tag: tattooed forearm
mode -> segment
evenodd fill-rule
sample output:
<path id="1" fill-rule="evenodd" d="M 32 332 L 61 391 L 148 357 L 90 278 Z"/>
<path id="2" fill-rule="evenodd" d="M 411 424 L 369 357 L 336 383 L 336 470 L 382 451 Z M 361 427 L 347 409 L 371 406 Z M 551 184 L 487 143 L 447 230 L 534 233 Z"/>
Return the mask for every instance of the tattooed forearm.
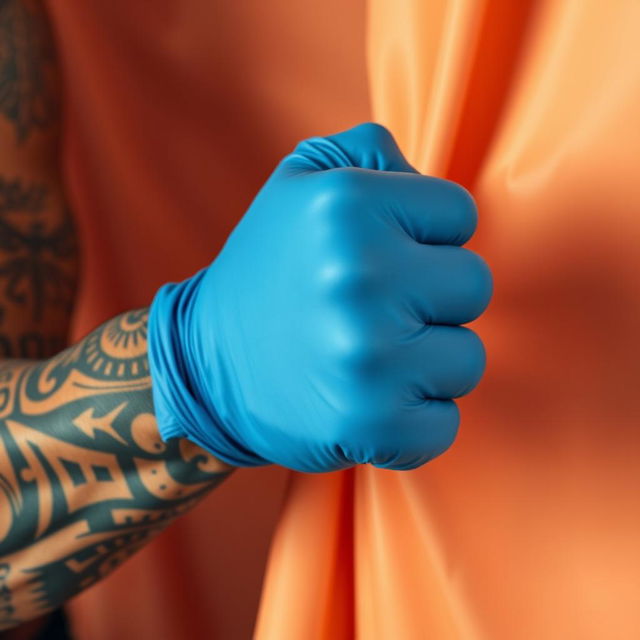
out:
<path id="1" fill-rule="evenodd" d="M 12 591 L 9 585 L 11 574 L 11 568 L 9 564 L 0 562 L 0 618 L 5 628 L 18 625 L 21 621 L 13 617 L 15 609 L 12 603 Z"/>
<path id="2" fill-rule="evenodd" d="M 7 361 L 0 366 L 0 628 L 12 626 L 52 608 L 100 579 L 196 502 L 227 475 L 231 469 L 185 439 L 164 444 L 158 434 L 153 413 L 146 345 L 146 309 L 121 315 L 90 334 L 86 339 L 46 362 Z"/>

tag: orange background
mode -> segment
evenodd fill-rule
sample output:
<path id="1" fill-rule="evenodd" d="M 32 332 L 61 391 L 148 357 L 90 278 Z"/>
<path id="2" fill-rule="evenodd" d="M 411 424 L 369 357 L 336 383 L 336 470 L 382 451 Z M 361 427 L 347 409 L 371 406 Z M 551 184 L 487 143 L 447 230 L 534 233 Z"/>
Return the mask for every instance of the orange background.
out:
<path id="1" fill-rule="evenodd" d="M 289 473 L 277 468 L 240 471 L 189 515 L 111 577 L 72 602 L 70 610 L 79 639 L 249 638 L 261 597 L 256 636 L 259 640 L 340 639 L 625 640 L 640 637 L 640 488 L 638 469 L 640 410 L 635 396 L 640 379 L 639 337 L 640 143 L 640 57 L 637 52 L 640 4 L 634 0 L 463 1 L 373 0 L 362 2 L 156 2 L 151 12 L 140 4 L 92 0 L 50 4 L 61 53 L 66 89 L 65 167 L 72 203 L 80 221 L 85 262 L 76 326 L 78 336 L 118 311 L 147 304 L 160 283 L 185 277 L 212 258 L 279 157 L 305 136 L 333 132 L 372 117 L 390 127 L 411 161 L 423 172 L 459 180 L 478 197 L 480 228 L 469 246 L 484 255 L 494 271 L 495 297 L 486 314 L 474 324 L 488 348 L 488 372 L 476 391 L 461 401 L 461 434 L 451 451 L 417 471 L 401 473 L 365 468 L 319 476 Z"/>

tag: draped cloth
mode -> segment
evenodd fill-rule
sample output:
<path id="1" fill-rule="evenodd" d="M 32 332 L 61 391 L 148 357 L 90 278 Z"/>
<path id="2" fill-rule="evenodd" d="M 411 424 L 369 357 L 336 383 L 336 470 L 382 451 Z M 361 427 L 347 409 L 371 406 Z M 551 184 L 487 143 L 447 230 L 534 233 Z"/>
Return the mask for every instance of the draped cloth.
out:
<path id="1" fill-rule="evenodd" d="M 73 205 L 80 222 L 86 260 L 75 334 L 128 307 L 145 304 L 162 282 L 187 276 L 211 258 L 275 162 L 298 138 L 335 131 L 371 117 L 389 127 L 412 163 L 422 172 L 457 180 L 473 192 L 479 207 L 479 229 L 468 246 L 484 256 L 494 272 L 495 296 L 486 314 L 470 326 L 483 337 L 488 353 L 487 373 L 475 392 L 459 401 L 462 417 L 459 437 L 449 452 L 416 471 L 394 472 L 366 467 L 324 475 L 291 473 L 275 468 L 239 472 L 205 502 L 109 578 L 73 601 L 70 611 L 78 639 L 249 638 L 261 590 L 255 633 L 257 640 L 420 640 L 591 640 L 636 638 L 640 632 L 640 478 L 639 335 L 640 213 L 640 57 L 637 53 L 640 5 L 636 0 L 428 0 L 369 0 L 368 4 L 331 2 L 210 3 L 203 0 L 158 1 L 152 13 L 134 3 L 89 1 L 50 4 L 61 52 L 66 91 L 65 168 Z"/>

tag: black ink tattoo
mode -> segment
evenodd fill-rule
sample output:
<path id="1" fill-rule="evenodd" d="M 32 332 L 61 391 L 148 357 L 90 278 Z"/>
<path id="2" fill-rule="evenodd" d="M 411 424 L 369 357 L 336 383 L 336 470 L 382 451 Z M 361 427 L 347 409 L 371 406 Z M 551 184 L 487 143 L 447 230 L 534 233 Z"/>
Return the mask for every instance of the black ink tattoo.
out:
<path id="1" fill-rule="evenodd" d="M 12 603 L 12 592 L 8 584 L 11 572 L 11 566 L 6 563 L 0 563 L 0 619 L 4 622 L 5 626 L 17 626 L 21 621 L 14 617 L 15 612 L 15 608 Z"/>
<path id="2" fill-rule="evenodd" d="M 3 165 L 15 166 L 16 175 L 0 175 L 0 357 L 39 358 L 49 357 L 65 346 L 77 278 L 78 256 L 74 226 L 65 201 L 57 158 L 59 141 L 58 72 L 54 43 L 44 2 L 40 0 L 0 0 L 0 143 Z"/>
<path id="3" fill-rule="evenodd" d="M 147 310 L 138 310 L 119 316 L 91 333 L 86 339 L 51 359 L 34 365 L 21 360 L 0 364 L 0 561 L 14 579 L 7 583 L 11 597 L 10 611 L 0 612 L 0 629 L 53 608 L 111 571 L 228 475 L 209 454 L 184 439 L 163 443 L 154 424 L 146 341 Z"/>
<path id="4" fill-rule="evenodd" d="M 41 321 L 46 304 L 62 306 L 70 313 L 76 279 L 62 266 L 75 258 L 77 252 L 75 231 L 70 214 L 65 211 L 61 219 L 49 230 L 42 215 L 46 204 L 46 188 L 39 184 L 23 186 L 20 180 L 7 181 L 0 176 L 0 280 L 3 284 L 4 300 L 31 308 L 33 321 Z"/>
<path id="5" fill-rule="evenodd" d="M 13 124 L 18 141 L 23 142 L 34 129 L 45 127 L 55 120 L 58 109 L 55 98 L 55 60 L 53 44 L 46 21 L 40 10 L 31 9 L 32 5 L 22 0 L 0 0 L 0 113 Z"/>

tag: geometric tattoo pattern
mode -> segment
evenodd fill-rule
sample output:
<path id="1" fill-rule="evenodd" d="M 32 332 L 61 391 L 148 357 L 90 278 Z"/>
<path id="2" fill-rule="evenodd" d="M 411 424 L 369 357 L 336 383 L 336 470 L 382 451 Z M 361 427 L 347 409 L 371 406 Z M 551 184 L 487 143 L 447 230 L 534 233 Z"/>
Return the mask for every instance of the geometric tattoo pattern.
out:
<path id="1" fill-rule="evenodd" d="M 90 334 L 87 338 L 46 362 L 8 361 L 0 362 L 0 630 L 53 608 L 107 574 L 227 476 L 207 453 L 184 439 L 163 443 L 155 428 L 147 356 L 147 309 L 121 314 Z"/>

